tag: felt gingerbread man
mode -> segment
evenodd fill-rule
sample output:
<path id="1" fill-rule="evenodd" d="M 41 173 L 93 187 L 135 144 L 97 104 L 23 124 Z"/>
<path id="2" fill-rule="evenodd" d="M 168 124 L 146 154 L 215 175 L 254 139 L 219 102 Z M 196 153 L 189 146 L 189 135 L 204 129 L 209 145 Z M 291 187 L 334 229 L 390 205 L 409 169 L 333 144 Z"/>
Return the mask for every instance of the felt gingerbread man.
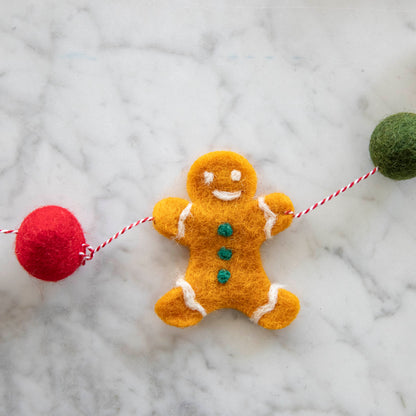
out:
<path id="1" fill-rule="evenodd" d="M 299 310 L 299 302 L 297 297 L 277 284 L 271 284 L 263 268 L 259 249 L 263 242 L 285 229 L 291 224 L 293 216 L 284 212 L 293 211 L 293 205 L 285 194 L 275 193 L 254 200 L 257 177 L 254 169 L 243 156 L 227 151 L 217 151 L 205 155 L 196 160 L 189 171 L 187 182 L 187 190 L 192 202 L 179 198 L 167 198 L 157 202 L 153 212 L 155 229 L 166 237 L 173 238 L 190 249 L 190 258 L 186 274 L 177 281 L 176 286 L 162 297 L 155 305 L 155 311 L 165 323 L 179 327 L 187 327 L 196 324 L 209 313 L 222 308 L 232 308 L 243 312 L 254 322 L 268 329 L 280 329 L 290 324 L 295 318 Z"/>

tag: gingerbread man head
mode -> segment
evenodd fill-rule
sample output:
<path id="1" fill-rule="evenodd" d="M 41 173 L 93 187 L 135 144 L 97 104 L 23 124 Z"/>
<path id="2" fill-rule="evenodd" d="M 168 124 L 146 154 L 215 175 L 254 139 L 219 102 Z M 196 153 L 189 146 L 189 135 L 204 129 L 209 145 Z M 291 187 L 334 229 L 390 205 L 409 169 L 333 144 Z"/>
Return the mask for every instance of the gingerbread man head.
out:
<path id="1" fill-rule="evenodd" d="M 242 156 L 236 153 L 228 151 L 216 151 L 204 155 L 196 160 L 191 167 L 188 174 L 187 189 L 189 196 L 193 202 L 202 202 L 205 204 L 243 203 L 251 200 L 254 196 L 256 191 L 257 179 L 256 172 L 249 162 Z"/>

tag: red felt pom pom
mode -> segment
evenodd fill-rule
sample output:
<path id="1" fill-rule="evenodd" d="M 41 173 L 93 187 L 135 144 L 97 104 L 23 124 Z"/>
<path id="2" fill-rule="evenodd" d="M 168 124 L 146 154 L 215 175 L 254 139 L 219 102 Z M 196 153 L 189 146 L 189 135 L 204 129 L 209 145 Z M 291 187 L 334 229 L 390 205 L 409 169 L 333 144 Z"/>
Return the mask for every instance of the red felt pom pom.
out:
<path id="1" fill-rule="evenodd" d="M 20 227 L 17 235 L 15 252 L 18 260 L 28 273 L 37 278 L 48 281 L 58 281 L 65 278 L 70 275 L 81 265 L 82 257 L 79 253 L 83 251 L 83 246 L 85 239 L 83 231 L 78 221 L 73 214 L 66 209 L 58 206 L 47 206 L 36 209 L 25 218 Z"/>

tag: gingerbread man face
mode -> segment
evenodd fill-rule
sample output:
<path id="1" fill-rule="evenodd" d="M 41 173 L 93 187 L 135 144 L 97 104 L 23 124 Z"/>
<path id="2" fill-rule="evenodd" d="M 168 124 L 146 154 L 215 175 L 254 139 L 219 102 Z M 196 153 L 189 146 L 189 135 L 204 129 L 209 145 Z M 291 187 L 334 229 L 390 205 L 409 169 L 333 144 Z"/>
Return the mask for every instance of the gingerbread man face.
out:
<path id="1" fill-rule="evenodd" d="M 192 201 L 208 204 L 229 203 L 229 202 L 242 203 L 249 201 L 254 197 L 256 191 L 257 179 L 256 172 L 246 159 L 235 153 L 231 152 L 217 151 L 205 155 L 199 158 L 192 166 L 188 174 L 187 189 L 189 195 Z"/>
<path id="2" fill-rule="evenodd" d="M 209 313 L 222 308 L 231 308 L 239 310 L 248 316 L 254 322 L 266 328 L 277 329 L 287 326 L 296 316 L 299 310 L 299 302 L 296 296 L 284 289 L 276 283 L 271 284 L 262 266 L 260 254 L 260 245 L 267 239 L 287 228 L 291 224 L 292 216 L 284 213 L 293 210 L 293 205 L 286 195 L 276 193 L 254 199 L 256 187 L 256 172 L 246 159 L 236 153 L 222 151 L 207 154 L 198 159 L 192 166 L 188 174 L 187 189 L 192 202 L 177 198 L 167 198 L 157 203 L 153 211 L 154 227 L 162 234 L 188 247 L 190 251 L 189 265 L 184 276 L 179 278 L 175 288 L 166 293 L 156 304 L 155 309 L 160 318 L 169 324 L 181 327 L 193 326 Z"/>

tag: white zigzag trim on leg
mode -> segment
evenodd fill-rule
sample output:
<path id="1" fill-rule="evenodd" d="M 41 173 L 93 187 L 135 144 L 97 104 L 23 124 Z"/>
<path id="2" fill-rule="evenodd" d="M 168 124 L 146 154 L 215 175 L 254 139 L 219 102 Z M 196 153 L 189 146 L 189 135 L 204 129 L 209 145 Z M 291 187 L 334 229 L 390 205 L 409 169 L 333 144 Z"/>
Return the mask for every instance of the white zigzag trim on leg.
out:
<path id="1" fill-rule="evenodd" d="M 200 312 L 204 318 L 207 314 L 205 310 L 201 304 L 197 301 L 195 299 L 195 293 L 193 289 L 189 283 L 182 278 L 179 278 L 176 283 L 176 287 L 181 287 L 183 291 L 184 300 L 186 305 L 189 309 L 194 310 Z"/>
<path id="2" fill-rule="evenodd" d="M 189 203 L 184 209 L 181 213 L 179 218 L 178 225 L 178 229 L 177 234 L 175 238 L 179 240 L 185 236 L 185 221 L 189 215 L 191 210 L 192 204 L 193 203 Z"/>
<path id="3" fill-rule="evenodd" d="M 275 283 L 270 286 L 270 287 L 268 295 L 268 303 L 264 305 L 263 305 L 256 309 L 250 319 L 254 323 L 258 324 L 259 320 L 267 313 L 273 311 L 277 303 L 278 297 L 278 290 L 283 287 L 282 285 Z"/>
<path id="4" fill-rule="evenodd" d="M 266 203 L 264 197 L 259 197 L 258 200 L 259 208 L 264 212 L 265 220 L 266 218 L 266 223 L 264 227 L 264 231 L 267 239 L 269 239 L 273 236 L 271 234 L 273 226 L 275 225 L 277 218 L 277 216 L 270 208 Z"/>

